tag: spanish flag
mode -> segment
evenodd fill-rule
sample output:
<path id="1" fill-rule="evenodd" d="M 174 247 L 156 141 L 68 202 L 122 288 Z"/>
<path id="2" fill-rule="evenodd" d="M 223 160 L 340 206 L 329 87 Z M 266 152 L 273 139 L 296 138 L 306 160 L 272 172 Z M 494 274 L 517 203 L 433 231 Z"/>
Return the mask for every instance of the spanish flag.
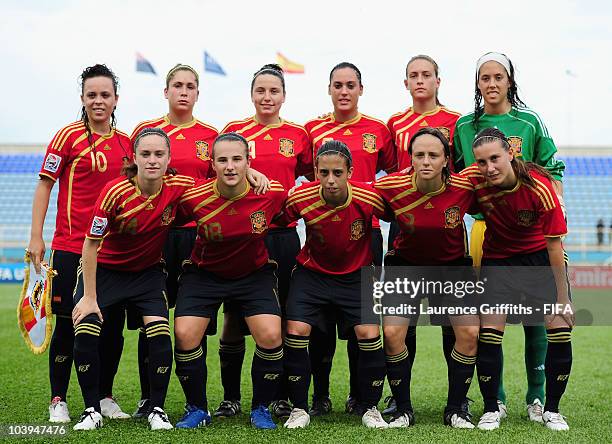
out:
<path id="1" fill-rule="evenodd" d="M 285 73 L 301 74 L 305 72 L 304 65 L 299 64 L 294 62 L 290 60 L 279 52 L 276 53 L 277 62 L 281 67 Z"/>

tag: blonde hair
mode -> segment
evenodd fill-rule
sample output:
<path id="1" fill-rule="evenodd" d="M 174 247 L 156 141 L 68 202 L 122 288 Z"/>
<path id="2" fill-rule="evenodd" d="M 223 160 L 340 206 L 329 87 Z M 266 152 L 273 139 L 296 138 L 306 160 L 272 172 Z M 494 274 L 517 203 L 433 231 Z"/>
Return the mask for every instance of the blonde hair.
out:
<path id="1" fill-rule="evenodd" d="M 166 78 L 166 88 L 168 88 L 171 80 L 178 71 L 188 71 L 194 74 L 197 86 L 199 87 L 199 75 L 193 67 L 184 64 L 178 63 L 173 68 L 168 71 Z"/>

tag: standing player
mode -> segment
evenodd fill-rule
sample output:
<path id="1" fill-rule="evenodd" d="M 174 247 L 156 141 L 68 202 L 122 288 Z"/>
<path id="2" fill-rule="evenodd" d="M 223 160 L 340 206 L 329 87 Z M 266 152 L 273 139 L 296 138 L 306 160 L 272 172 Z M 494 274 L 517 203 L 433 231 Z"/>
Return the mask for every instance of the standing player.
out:
<path id="1" fill-rule="evenodd" d="M 221 133 L 235 132 L 245 137 L 249 144 L 249 156 L 251 166 L 282 185 L 287 190 L 294 187 L 296 178 L 302 175 L 311 175 L 313 171 L 310 141 L 304 128 L 281 118 L 280 111 L 285 99 L 285 83 L 282 69 L 276 64 L 267 64 L 255 73 L 251 85 L 251 99 L 255 107 L 255 116 L 246 119 L 229 123 Z M 241 372 L 245 351 L 245 342 L 239 327 L 241 321 L 236 313 L 226 309 L 224 316 L 224 329 L 220 341 L 219 351 L 221 368 L 221 378 L 224 389 L 224 399 L 213 415 L 220 417 L 230 417 L 240 412 L 240 390 Z M 279 295 L 281 307 L 283 311 L 289 290 L 291 272 L 296 263 L 296 257 L 300 250 L 300 242 L 295 223 L 282 227 L 272 223 L 265 238 L 266 246 L 271 259 L 278 263 Z M 291 408 L 286 401 L 287 396 L 282 389 L 272 407 L 273 413 L 279 417 L 289 416 Z"/>
<path id="2" fill-rule="evenodd" d="M 385 374 L 384 354 L 380 334 L 379 317 L 374 314 L 372 300 L 366 305 L 361 296 L 361 267 L 372 266 L 371 236 L 373 215 L 385 217 L 385 205 L 368 184 L 349 181 L 353 172 L 351 151 L 341 141 L 328 141 L 317 150 L 316 175 L 319 181 L 303 185 L 297 189 L 287 201 L 281 220 L 287 223 L 303 218 L 307 228 L 307 242 L 298 257 L 298 265 L 292 275 L 291 290 L 287 307 L 287 334 L 285 340 L 286 366 L 290 398 L 295 406 L 285 424 L 286 428 L 302 428 L 311 423 L 307 408 L 311 371 L 307 348 L 312 328 L 317 322 L 322 309 L 332 309 L 341 313 L 346 326 L 354 329 L 358 342 L 358 359 L 357 378 L 359 392 L 355 393 L 365 411 L 361 421 L 368 428 L 388 428 L 376 406 L 381 398 Z"/>
<path id="3" fill-rule="evenodd" d="M 210 424 L 211 418 L 207 410 L 206 387 L 204 383 L 206 372 L 206 358 L 200 344 L 210 319 L 215 317 L 220 303 L 230 300 L 243 316 L 256 343 L 251 372 L 253 388 L 251 419 L 253 426 L 260 429 L 276 428 L 267 407 L 275 395 L 282 377 L 283 350 L 281 336 L 281 322 L 275 275 L 276 264 L 268 259 L 264 238 L 272 219 L 281 209 L 286 194 L 279 182 L 271 181 L 271 191 L 264 195 L 256 195 L 245 177 L 249 165 L 248 144 L 245 138 L 235 133 L 219 135 L 212 149 L 212 164 L 217 178 L 208 180 L 186 193 L 181 202 L 184 212 L 198 222 L 198 235 L 190 261 L 180 279 L 180 287 L 175 314 L 175 347 L 176 372 L 186 397 L 187 403 L 185 415 L 177 424 L 177 428 L 194 428 Z"/>
<path id="4" fill-rule="evenodd" d="M 394 248 L 385 256 L 385 266 L 418 267 L 431 267 L 432 270 L 415 269 L 412 281 L 420 281 L 422 276 L 431 279 L 430 273 L 435 273 L 435 279 L 451 282 L 471 280 L 471 259 L 467 254 L 463 218 L 466 213 L 477 211 L 473 188 L 467 179 L 450 173 L 450 149 L 448 140 L 442 132 L 435 128 L 427 127 L 417 131 L 410 140 L 407 154 L 411 156 L 413 171 L 409 173 L 396 173 L 383 177 L 376 182 L 375 188 L 392 209 L 400 227 L 400 231 L 394 242 Z M 477 315 L 449 316 L 451 328 L 455 331 L 457 339 L 450 353 L 448 377 L 449 381 L 448 399 L 444 417 L 446 424 L 456 428 L 475 428 L 462 405 L 469 389 L 476 361 L 476 357 L 479 320 Z M 406 337 L 411 324 L 417 323 L 418 315 L 405 317 L 387 316 L 383 317 L 384 340 L 387 363 L 387 375 L 397 407 L 389 427 L 409 427 L 415 423 L 410 394 L 412 363 L 406 343 Z M 461 299 L 442 300 L 441 295 L 433 295 L 429 297 L 429 306 L 447 306 L 458 304 Z"/>
<path id="5" fill-rule="evenodd" d="M 455 152 L 454 163 L 456 172 L 474 163 L 472 144 L 477 133 L 484 128 L 496 127 L 506 134 L 516 156 L 526 161 L 534 162 L 548 170 L 553 177 L 553 184 L 563 209 L 562 190 L 562 178 L 565 167 L 564 163 L 555 158 L 557 149 L 539 115 L 525 106 L 518 95 L 514 67 L 510 60 L 503 54 L 493 52 L 483 55 L 477 62 L 475 85 L 475 107 L 474 112 L 462 117 L 458 120 L 454 137 Z M 547 344 L 544 326 L 524 326 L 525 338 L 525 361 L 528 385 L 526 400 L 529 419 L 538 422 L 542 422 L 542 404 L 544 393 L 544 362 Z M 485 223 L 482 215 L 476 215 L 470 238 L 470 250 L 473 257 L 475 266 L 479 266 L 485 229 Z M 503 375 L 501 375 L 498 397 L 502 419 L 507 414 L 506 397 L 503 385 Z"/>
<path id="6" fill-rule="evenodd" d="M 487 223 L 484 242 L 481 280 L 488 280 L 487 294 L 491 305 L 521 302 L 518 295 L 524 294 L 527 302 L 540 302 L 556 303 L 563 307 L 558 314 L 544 316 L 547 339 L 545 363 L 546 395 L 542 418 L 543 423 L 551 430 L 569 430 L 568 424 L 559 412 L 559 402 L 566 388 L 572 365 L 571 331 L 574 324 L 573 308 L 570 300 L 561 238 L 567 231 L 564 215 L 552 182 L 553 178 L 547 170 L 533 163 L 524 163 L 515 156 L 516 145 L 498 128 L 486 128 L 478 134 L 473 144 L 473 153 L 477 164 L 466 169 L 462 174 L 467 176 L 476 189 L 479 205 Z M 507 314 L 502 313 L 482 314 L 477 365 L 480 386 L 484 401 L 484 413 L 477 426 L 484 430 L 498 429 L 501 418 L 497 397 L 502 363 L 501 348 Z M 526 274 L 523 267 L 538 267 Z"/>
<path id="7" fill-rule="evenodd" d="M 383 122 L 358 112 L 359 97 L 363 94 L 361 74 L 358 68 L 351 63 L 343 62 L 331 69 L 328 90 L 334 109 L 333 113 L 325 117 L 312 120 L 305 125 L 315 153 L 326 141 L 335 140 L 345 143 L 351 152 L 354 167 L 353 180 L 363 182 L 374 182 L 378 170 L 393 171 L 396 167 L 395 149 L 389 130 Z M 310 354 L 312 361 L 314 392 L 311 414 L 315 415 L 327 413 L 331 410 L 331 401 L 329 397 L 329 378 L 336 342 L 334 329 L 327 328 L 329 334 L 325 335 L 316 327 L 313 331 Z M 357 391 L 356 362 L 358 351 L 356 338 L 351 334 L 347 345 L 351 378 L 351 388 L 346 407 L 350 413 L 357 405 L 355 395 Z M 375 265 L 382 265 L 382 237 L 379 221 L 375 217 L 373 221 L 372 243 L 373 261 Z"/>
<path id="8" fill-rule="evenodd" d="M 170 157 L 170 139 L 161 129 L 147 128 L 140 132 L 133 142 L 135 164 L 125 169 L 126 176 L 110 182 L 104 187 L 95 205 L 84 245 L 75 294 L 75 306 L 72 316 L 75 327 L 75 367 L 86 407 L 74 430 L 92 430 L 102 426 L 98 389 L 99 360 L 98 356 L 99 336 L 107 310 L 117 306 L 135 309 L 142 318 L 149 348 L 149 372 L 151 413 L 147 416 L 152 430 L 172 429 L 171 425 L 163 409 L 172 367 L 172 347 L 168 319 L 168 307 L 165 292 L 165 275 L 161 263 L 162 251 L 170 225 L 175 217 L 179 200 L 183 193 L 194 186 L 194 180 L 186 176 L 165 176 Z"/>
<path id="9" fill-rule="evenodd" d="M 401 171 L 411 166 L 411 159 L 408 148 L 413 135 L 423 127 L 434 127 L 443 133 L 451 145 L 451 157 L 452 155 L 452 143 L 456 122 L 460 116 L 459 113 L 449 110 L 440 103 L 438 96 L 440 81 L 438 64 L 428 55 L 416 55 L 410 59 L 406 67 L 406 77 L 404 84 L 412 98 L 412 106 L 406 110 L 395 114 L 390 118 L 387 124 L 393 138 L 397 152 L 398 168 Z M 448 326 L 443 326 L 443 350 L 448 364 L 455 340 L 452 328 Z M 416 326 L 410 326 L 405 339 L 410 361 L 414 362 L 416 351 Z M 393 243 L 400 230 L 396 221 L 392 221 L 389 228 L 387 251 L 393 250 Z M 394 400 L 389 399 L 391 405 L 383 413 L 395 413 Z"/>
<path id="10" fill-rule="evenodd" d="M 49 376 L 51 388 L 51 403 L 49 407 L 49 422 L 69 422 L 70 418 L 66 398 L 73 359 L 74 329 L 70 318 L 73 306 L 73 295 L 77 269 L 88 223 L 98 191 L 109 181 L 119 176 L 121 168 L 131 156 L 129 137 L 115 128 L 115 111 L 118 99 L 118 79 L 110 69 L 104 65 L 99 64 L 86 68 L 81 75 L 81 120 L 66 126 L 57 133 L 49 145 L 39 174 L 40 178 L 33 198 L 31 237 L 28 248 L 37 271 L 45 254 L 45 244 L 42 237 L 44 221 L 52 188 L 57 180 L 60 187 L 57 205 L 57 214 L 50 261 L 50 265 L 59 272 L 52 285 L 52 311 L 55 316 L 55 326 L 49 350 Z M 115 336 L 102 339 L 103 368 L 101 373 L 102 415 L 112 418 L 130 418 L 120 408 L 112 397 L 112 385 L 123 347 L 122 327 Z M 124 315 L 122 310 L 109 314 L 106 324 L 123 325 Z"/>

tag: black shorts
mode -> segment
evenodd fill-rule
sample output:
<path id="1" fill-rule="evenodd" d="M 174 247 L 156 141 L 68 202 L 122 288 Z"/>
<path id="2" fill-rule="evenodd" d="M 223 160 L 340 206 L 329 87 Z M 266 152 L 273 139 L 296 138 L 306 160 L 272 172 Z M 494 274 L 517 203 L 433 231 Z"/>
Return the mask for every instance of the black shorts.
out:
<path id="1" fill-rule="evenodd" d="M 343 330 L 364 324 L 380 324 L 380 318 L 374 314 L 372 298 L 362 300 L 361 283 L 361 270 L 343 275 L 330 275 L 315 272 L 298 265 L 293 273 L 290 294 L 287 304 L 287 319 L 304 322 L 316 327 L 320 321 L 321 313 L 331 311 L 335 312 L 338 324 L 344 326 Z"/>
<path id="2" fill-rule="evenodd" d="M 264 241 L 270 258 L 278 264 L 277 277 L 278 275 L 278 287 L 280 303 L 283 310 L 288 296 L 292 270 L 296 265 L 296 258 L 301 249 L 300 240 L 296 228 L 276 228 L 268 231 Z"/>
<path id="3" fill-rule="evenodd" d="M 197 234 L 195 227 L 179 227 L 170 230 L 164 246 L 163 257 L 167 274 L 166 284 L 169 308 L 175 308 L 178 291 L 178 281 L 179 277 L 182 272 L 182 263 L 190 258 L 195 242 Z"/>
<path id="4" fill-rule="evenodd" d="M 139 316 L 157 316 L 168 319 L 168 306 L 165 291 L 165 274 L 161 265 L 156 265 L 137 272 L 129 271 L 121 271 L 110 269 L 98 264 L 96 274 L 96 281 L 97 303 L 103 315 L 111 308 L 119 307 L 137 312 Z M 83 275 L 79 271 L 77 286 L 75 290 L 74 301 L 75 305 L 83 296 Z"/>
<path id="5" fill-rule="evenodd" d="M 51 307 L 53 315 L 65 317 L 72 315 L 73 305 L 73 297 L 77 281 L 77 270 L 81 255 L 74 253 L 61 250 L 52 250 L 50 258 L 50 267 L 57 271 L 57 275 L 52 280 L 51 292 L 52 298 Z"/>
<path id="6" fill-rule="evenodd" d="M 392 251 L 394 248 L 394 241 L 399 234 L 400 232 L 400 228 L 398 223 L 396 220 L 392 220 L 390 223 L 388 234 L 387 247 L 387 251 Z"/>
<path id="7" fill-rule="evenodd" d="M 382 233 L 380 228 L 373 228 L 372 231 L 371 247 L 372 253 L 372 261 L 375 266 L 382 266 L 383 260 L 383 238 Z"/>
<path id="8" fill-rule="evenodd" d="M 261 314 L 281 315 L 277 292 L 277 280 L 275 272 L 277 267 L 276 262 L 270 262 L 261 268 L 242 278 L 233 280 L 224 278 L 202 269 L 190 263 L 185 263 L 183 272 L 180 278 L 179 293 L 174 317 L 193 316 L 215 319 L 221 303 L 229 300 L 243 318 Z"/>
<path id="9" fill-rule="evenodd" d="M 479 303 L 477 280 L 475 271 L 472 266 L 472 258 L 468 256 L 431 266 L 425 266 L 408 262 L 393 250 L 385 255 L 385 282 L 393 282 L 397 279 L 408 279 L 413 282 L 426 284 L 425 289 L 413 297 L 405 294 L 385 294 L 382 300 L 383 309 L 409 306 L 416 313 L 393 313 L 387 312 L 387 316 L 397 316 L 410 319 L 412 325 L 416 325 L 422 310 L 427 310 L 429 314 L 429 320 L 432 325 L 450 326 L 449 314 L 455 309 L 463 310 L 458 315 L 467 314 L 469 308 L 475 310 Z M 427 299 L 427 307 L 422 305 L 423 299 Z"/>

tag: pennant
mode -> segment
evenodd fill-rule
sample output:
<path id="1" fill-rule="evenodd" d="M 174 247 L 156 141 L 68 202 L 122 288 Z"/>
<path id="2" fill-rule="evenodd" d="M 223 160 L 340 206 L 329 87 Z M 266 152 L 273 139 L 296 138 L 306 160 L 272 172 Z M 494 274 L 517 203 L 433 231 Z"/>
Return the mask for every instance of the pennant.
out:
<path id="1" fill-rule="evenodd" d="M 26 266 L 23 285 L 17 309 L 18 324 L 26 344 L 34 354 L 40 354 L 45 351 L 50 341 L 52 332 L 51 293 L 51 280 L 57 273 L 44 263 L 41 263 L 41 270 L 40 274 L 36 273 L 34 265 L 30 259 L 29 252 L 26 252 L 24 260 Z"/>
<path id="2" fill-rule="evenodd" d="M 276 52 L 277 62 L 281 67 L 285 73 L 300 74 L 305 73 L 304 65 L 299 64 L 294 62 L 290 60 L 279 52 Z"/>
<path id="3" fill-rule="evenodd" d="M 155 75 L 156 75 L 156 72 L 153 67 L 151 63 L 145 58 L 140 53 L 136 52 L 136 71 L 138 72 L 142 72 L 151 73 Z"/>
<path id="4" fill-rule="evenodd" d="M 204 51 L 204 71 L 205 71 L 217 74 L 224 76 L 226 76 L 225 72 L 218 62 L 209 55 L 208 52 Z"/>

